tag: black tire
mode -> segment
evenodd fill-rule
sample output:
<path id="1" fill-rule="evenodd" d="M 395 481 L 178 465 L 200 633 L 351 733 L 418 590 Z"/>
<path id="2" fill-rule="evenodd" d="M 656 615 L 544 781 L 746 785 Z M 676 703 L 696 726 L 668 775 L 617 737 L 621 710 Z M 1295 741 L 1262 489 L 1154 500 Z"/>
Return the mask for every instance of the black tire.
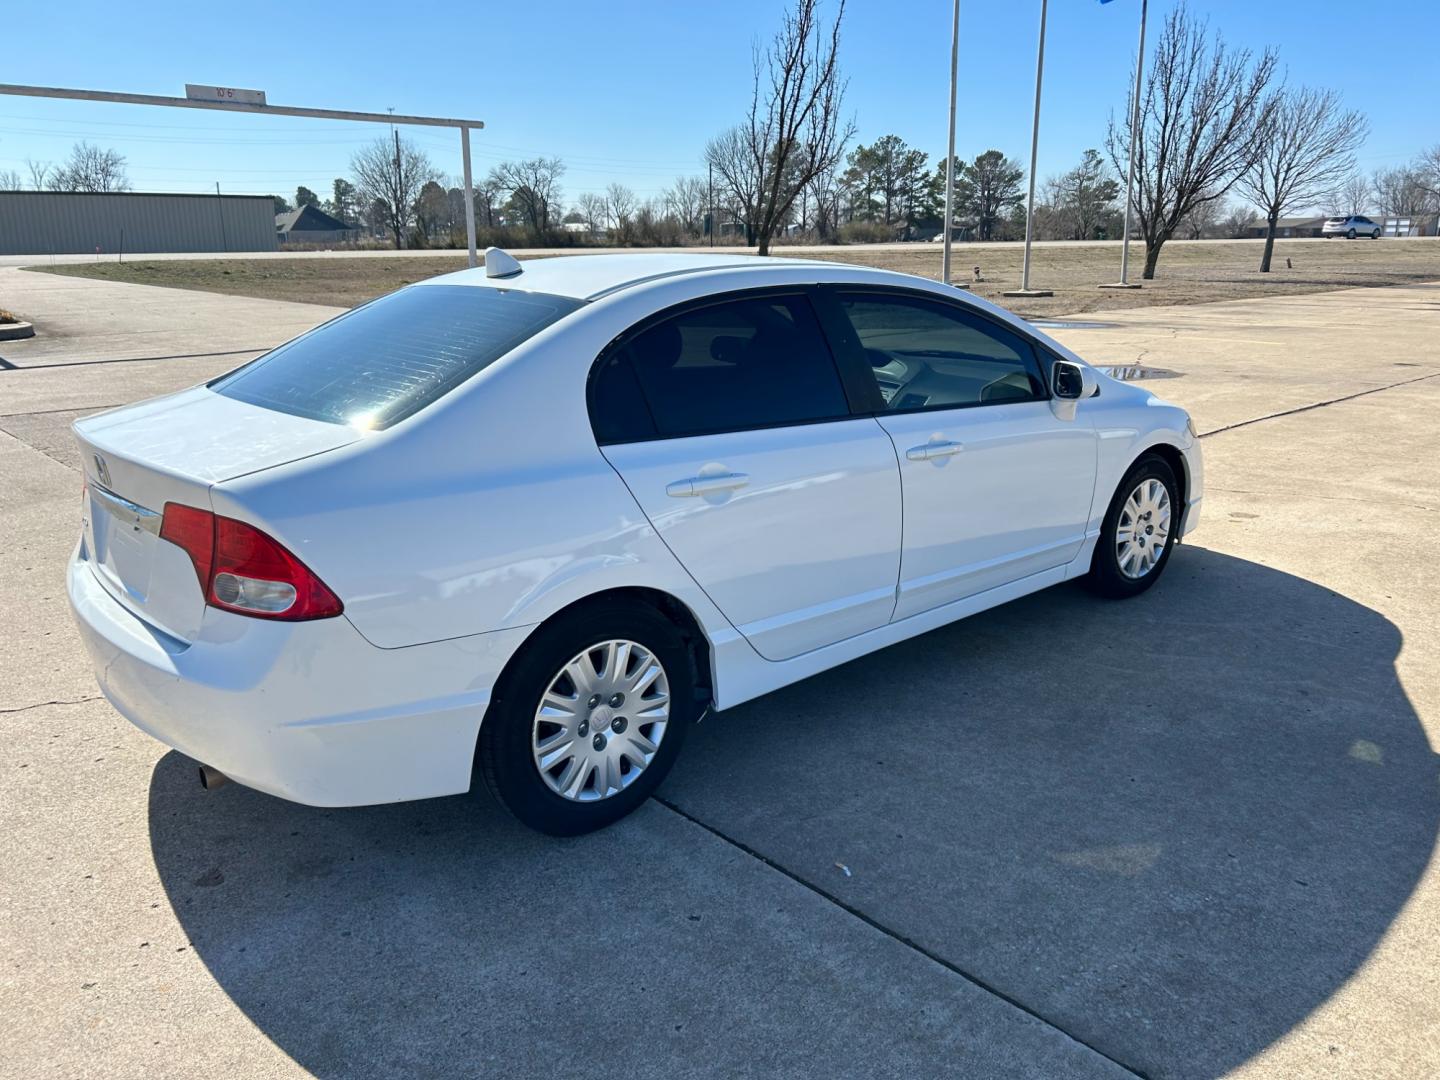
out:
<path id="1" fill-rule="evenodd" d="M 603 828 L 627 815 L 647 799 L 668 773 L 698 712 L 692 661 L 679 629 L 661 613 L 643 603 L 607 600 L 576 607 L 536 630 L 502 676 L 482 724 L 477 747 L 476 769 L 490 793 L 525 825 L 553 836 L 573 836 Z M 536 709 L 554 678 L 569 661 L 591 647 L 610 640 L 630 640 L 648 649 L 659 660 L 669 684 L 670 716 L 652 760 L 624 787 L 607 797 L 588 802 L 575 801 L 552 790 L 543 779 L 532 753 Z"/>
<path id="2" fill-rule="evenodd" d="M 1128 598 L 1146 591 L 1159 579 L 1169 561 L 1183 512 L 1178 498 L 1179 490 L 1173 470 L 1163 458 L 1152 454 L 1143 456 L 1135 462 L 1117 487 L 1103 520 L 1086 583 L 1097 594 L 1112 598 Z M 1127 499 L 1142 481 L 1150 478 L 1160 481 L 1165 486 L 1170 508 L 1170 527 L 1161 556 L 1143 577 L 1131 578 L 1121 570 L 1117 549 L 1117 528 Z"/>
<path id="3" fill-rule="evenodd" d="M 1348 239 L 1353 240 L 1357 238 L 1356 230 L 1352 228 L 1346 234 Z"/>
<path id="4" fill-rule="evenodd" d="M 1372 232 L 1371 237 L 1374 241 L 1380 239 L 1381 235 L 1381 231 L 1377 229 Z"/>

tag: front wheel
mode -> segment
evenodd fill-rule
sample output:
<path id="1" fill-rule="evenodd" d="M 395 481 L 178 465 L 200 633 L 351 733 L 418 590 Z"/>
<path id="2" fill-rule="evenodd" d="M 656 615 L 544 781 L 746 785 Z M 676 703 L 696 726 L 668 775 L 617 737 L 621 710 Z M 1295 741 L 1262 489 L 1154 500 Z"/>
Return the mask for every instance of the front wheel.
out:
<path id="1" fill-rule="evenodd" d="M 691 661 L 678 628 L 655 609 L 638 603 L 598 602 L 564 614 L 537 630 L 505 673 L 481 727 L 476 761 L 486 786 L 522 823 L 549 835 L 566 836 L 589 832 L 617 821 L 644 802 L 669 772 L 698 710 Z"/>
<path id="2" fill-rule="evenodd" d="M 1109 597 L 1122 598 L 1137 595 L 1152 586 L 1164 570 L 1175 542 L 1175 515 L 1179 512 L 1177 483 L 1171 466 L 1162 458 L 1151 455 L 1143 457 L 1132 466 L 1118 487 L 1103 521 L 1087 582 L 1096 592 Z"/>

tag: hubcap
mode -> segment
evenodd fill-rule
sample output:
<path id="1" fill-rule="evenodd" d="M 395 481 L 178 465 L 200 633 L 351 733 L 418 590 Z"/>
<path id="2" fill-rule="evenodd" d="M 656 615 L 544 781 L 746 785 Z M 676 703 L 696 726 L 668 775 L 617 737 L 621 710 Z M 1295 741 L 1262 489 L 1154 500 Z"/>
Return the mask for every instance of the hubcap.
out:
<path id="1" fill-rule="evenodd" d="M 1169 494 L 1164 484 L 1157 479 L 1148 478 L 1142 481 L 1128 497 L 1121 511 L 1115 538 L 1117 563 L 1122 574 L 1131 579 L 1141 579 L 1152 571 L 1165 550 L 1170 530 L 1171 511 Z"/>
<path id="2" fill-rule="evenodd" d="M 549 788 L 564 798 L 583 802 L 598 801 L 629 787 L 655 757 L 667 726 L 670 707 L 668 680 L 660 661 L 642 645 L 626 640 L 611 640 L 593 646 L 571 659 L 552 679 L 535 714 L 531 749 L 537 769 Z"/>

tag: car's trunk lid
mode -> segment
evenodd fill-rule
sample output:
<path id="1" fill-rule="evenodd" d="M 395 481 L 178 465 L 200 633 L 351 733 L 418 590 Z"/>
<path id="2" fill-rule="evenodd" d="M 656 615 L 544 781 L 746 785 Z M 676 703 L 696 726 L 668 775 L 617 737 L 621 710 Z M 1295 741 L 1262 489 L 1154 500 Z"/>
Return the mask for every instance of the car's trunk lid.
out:
<path id="1" fill-rule="evenodd" d="M 198 633 L 206 602 L 191 560 L 183 549 L 159 537 L 165 503 L 175 502 L 210 510 L 210 485 L 343 446 L 360 438 L 362 434 L 344 425 L 325 423 L 251 405 L 200 388 L 77 421 L 74 428 L 86 477 L 83 554 L 104 587 L 122 604 L 167 634 L 188 642 Z"/>

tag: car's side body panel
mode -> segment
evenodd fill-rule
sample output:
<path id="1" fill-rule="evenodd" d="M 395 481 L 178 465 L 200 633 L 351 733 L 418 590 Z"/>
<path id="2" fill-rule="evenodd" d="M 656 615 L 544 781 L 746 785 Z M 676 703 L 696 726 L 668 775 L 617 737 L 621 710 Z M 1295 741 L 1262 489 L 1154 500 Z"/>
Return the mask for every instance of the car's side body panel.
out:
<path id="1" fill-rule="evenodd" d="M 895 618 L 900 619 L 1070 562 L 1085 541 L 1095 482 L 1097 434 L 1088 414 L 1080 410 L 1072 420 L 1058 420 L 1046 400 L 884 416 L 880 421 L 894 441 L 902 472 L 905 512 L 904 556 Z M 926 447 L 940 443 L 962 448 L 951 456 L 923 458 Z"/>
<path id="2" fill-rule="evenodd" d="M 894 274 L 836 265 L 781 265 L 758 280 L 754 269 L 721 269 L 661 279 L 607 296 L 545 331 L 441 401 L 399 425 L 324 455 L 219 484 L 211 491 L 216 512 L 261 524 L 303 558 L 346 603 L 346 616 L 376 646 L 394 648 L 539 623 L 570 603 L 606 589 L 639 586 L 672 594 L 695 613 L 716 651 L 737 629 L 666 544 L 604 454 L 595 446 L 585 399 L 585 380 L 600 348 L 634 324 L 672 306 L 727 291 L 821 282 L 894 284 Z M 1082 403 L 1075 428 L 1099 431 L 1097 477 L 1086 537 L 1092 540 L 1118 477 L 1149 441 L 1189 442 L 1180 409 L 1155 409 L 1153 426 L 1107 426 L 1100 417 L 1131 414 L 1150 394 L 1106 378 L 1101 396 Z M 1076 363 L 1085 361 L 1004 310 L 972 297 L 965 301 Z M 792 598 L 779 596 L 776 607 L 793 612 L 808 608 L 799 580 Z M 955 293 L 938 284 L 906 280 L 907 286 L 954 300 Z M 727 678 L 717 659 L 716 685 Z M 783 575 L 769 587 L 787 589 Z"/>
<path id="3" fill-rule="evenodd" d="M 901 535 L 900 485 L 891 443 L 873 419 L 857 418 L 841 421 L 615 445 L 604 451 L 671 552 L 760 654 L 771 660 L 784 659 L 889 623 L 894 610 Z M 743 483 L 743 487 L 690 496 L 677 489 L 692 480 Z"/>

